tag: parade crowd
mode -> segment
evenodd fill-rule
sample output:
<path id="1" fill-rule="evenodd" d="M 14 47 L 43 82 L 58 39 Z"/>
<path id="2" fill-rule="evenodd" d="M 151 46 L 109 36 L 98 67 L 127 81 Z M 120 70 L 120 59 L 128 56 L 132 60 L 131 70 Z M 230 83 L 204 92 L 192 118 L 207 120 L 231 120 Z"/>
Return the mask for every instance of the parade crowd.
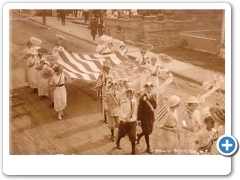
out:
<path id="1" fill-rule="evenodd" d="M 116 148 L 121 150 L 121 139 L 126 136 L 129 138 L 131 145 L 131 154 L 136 154 L 136 145 L 141 143 L 141 138 L 144 137 L 146 146 L 146 153 L 153 154 L 153 148 L 150 143 L 150 137 L 156 124 L 156 110 L 159 104 L 159 100 L 162 99 L 162 94 L 168 84 L 171 83 L 172 75 L 167 69 L 165 69 L 159 64 L 158 57 L 148 55 L 148 51 L 152 49 L 151 45 L 147 45 L 140 48 L 141 55 L 136 58 L 137 66 L 132 69 L 138 74 L 138 78 L 134 81 L 124 78 L 114 79 L 111 70 L 111 63 L 108 59 L 103 62 L 103 69 L 99 76 L 95 86 L 96 91 L 100 97 L 103 117 L 110 130 L 111 141 L 116 141 Z M 222 135 L 224 135 L 225 127 L 225 112 L 224 108 L 216 107 L 206 107 L 200 111 L 198 104 L 205 102 L 195 96 L 190 96 L 186 99 L 182 99 L 176 95 L 171 95 L 167 101 L 167 114 L 162 118 L 166 119 L 161 127 L 160 142 L 162 148 L 168 150 L 179 148 L 193 150 L 200 154 L 208 153 L 213 154 L 219 154 L 216 148 L 216 140 Z M 26 49 L 23 52 L 23 59 L 25 62 L 25 80 L 28 86 L 43 100 L 47 98 L 51 101 L 52 105 L 57 113 L 58 120 L 62 120 L 63 112 L 67 105 L 67 94 L 65 84 L 67 79 L 63 72 L 64 70 L 62 66 L 58 64 L 58 51 L 66 51 L 61 45 L 61 41 L 65 39 L 62 35 L 57 35 L 58 39 L 54 48 L 50 54 L 46 49 L 37 46 L 42 43 L 40 39 L 32 37 L 28 40 Z M 102 37 L 99 44 L 96 48 L 96 53 L 104 55 L 114 53 L 115 51 L 112 40 L 104 41 Z M 128 60 L 128 49 L 124 42 L 120 42 L 118 51 L 125 60 Z M 182 104 L 185 108 L 183 119 L 179 119 L 178 109 Z M 159 78 L 163 74 L 167 77 L 166 82 L 160 85 Z M 141 132 L 137 133 L 137 126 L 141 127 Z"/>

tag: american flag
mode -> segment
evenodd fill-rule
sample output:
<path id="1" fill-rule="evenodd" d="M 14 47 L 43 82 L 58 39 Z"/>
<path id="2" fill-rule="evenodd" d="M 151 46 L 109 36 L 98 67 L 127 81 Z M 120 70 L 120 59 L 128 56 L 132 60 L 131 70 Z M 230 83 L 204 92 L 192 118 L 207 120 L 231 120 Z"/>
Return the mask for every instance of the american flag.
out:
<path id="1" fill-rule="evenodd" d="M 157 107 L 155 113 L 155 117 L 156 121 L 160 121 L 164 116 L 166 113 L 167 115 L 168 110 L 167 106 L 165 104 L 161 95 L 159 95 Z"/>
<path id="2" fill-rule="evenodd" d="M 115 51 L 115 53 L 106 55 L 92 54 L 88 54 L 72 53 L 65 51 L 60 51 L 59 54 L 58 63 L 62 65 L 63 66 L 65 75 L 72 78 L 82 79 L 90 81 L 96 81 L 98 78 L 102 70 L 103 62 L 107 60 L 110 60 L 111 66 L 112 66 L 111 71 L 112 74 L 114 79 L 127 78 L 131 78 L 137 75 L 131 71 L 137 64 L 138 63 L 134 60 L 126 60 L 122 57 L 118 51 Z"/>
<path id="3" fill-rule="evenodd" d="M 109 59 L 112 67 L 111 69 L 111 73 L 114 79 L 117 80 L 123 78 L 134 79 L 138 75 L 136 71 L 133 72 L 134 67 L 137 67 L 138 65 L 137 61 L 129 59 L 125 60 L 117 50 L 115 53 L 106 55 L 92 54 L 71 53 L 66 51 L 60 51 L 59 54 L 58 63 L 63 66 L 65 75 L 69 77 L 79 79 L 83 79 L 89 81 L 96 81 L 95 88 L 102 85 L 102 81 L 99 77 L 102 70 L 103 62 Z M 157 121 L 159 120 L 168 112 L 163 100 L 162 97 L 159 100 L 155 115 Z M 106 93 L 102 91 L 103 95 Z"/>

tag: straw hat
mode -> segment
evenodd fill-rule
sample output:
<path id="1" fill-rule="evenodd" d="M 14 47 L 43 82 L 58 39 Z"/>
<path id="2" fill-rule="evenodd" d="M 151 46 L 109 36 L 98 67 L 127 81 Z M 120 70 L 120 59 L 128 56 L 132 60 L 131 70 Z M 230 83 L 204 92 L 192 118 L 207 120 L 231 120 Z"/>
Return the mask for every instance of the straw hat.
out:
<path id="1" fill-rule="evenodd" d="M 188 104 L 192 103 L 193 104 L 199 104 L 199 103 L 198 99 L 194 96 L 192 96 L 188 98 L 185 102 Z"/>
<path id="2" fill-rule="evenodd" d="M 202 111 L 203 119 L 205 119 L 211 116 L 209 109 L 209 107 L 205 107 L 205 109 L 204 107 Z"/>
<path id="3" fill-rule="evenodd" d="M 223 125 L 224 123 L 225 125 L 225 109 L 223 109 L 216 107 L 211 107 L 209 110 L 212 117 L 214 121 L 216 121 Z"/>
<path id="4" fill-rule="evenodd" d="M 128 91 L 127 89 L 125 93 L 127 94 L 131 94 L 135 95 L 135 93 L 134 89 L 128 89 Z"/>
<path id="5" fill-rule="evenodd" d="M 31 37 L 29 41 L 34 45 L 38 45 L 42 44 L 42 40 L 39 39 L 35 37 Z"/>
<path id="6" fill-rule="evenodd" d="M 48 66 L 44 66 L 41 72 L 41 76 L 46 79 L 48 79 L 52 77 L 53 77 L 54 73 L 55 73 L 53 69 Z"/>
<path id="7" fill-rule="evenodd" d="M 168 101 L 169 107 L 173 107 L 178 105 L 179 104 L 181 99 L 180 98 L 180 97 L 176 95 L 172 95 L 172 96 L 168 98 Z"/>
<path id="8" fill-rule="evenodd" d="M 145 88 L 148 87 L 154 87 L 153 83 L 151 82 L 146 82 L 144 86 Z"/>

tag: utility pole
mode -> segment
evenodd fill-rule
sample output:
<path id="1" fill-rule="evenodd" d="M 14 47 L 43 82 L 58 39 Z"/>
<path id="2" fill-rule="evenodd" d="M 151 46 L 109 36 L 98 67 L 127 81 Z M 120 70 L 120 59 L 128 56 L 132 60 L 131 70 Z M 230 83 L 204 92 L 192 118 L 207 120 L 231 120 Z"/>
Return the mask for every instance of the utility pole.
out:
<path id="1" fill-rule="evenodd" d="M 42 10 L 43 24 L 45 27 L 46 23 L 46 10 Z"/>

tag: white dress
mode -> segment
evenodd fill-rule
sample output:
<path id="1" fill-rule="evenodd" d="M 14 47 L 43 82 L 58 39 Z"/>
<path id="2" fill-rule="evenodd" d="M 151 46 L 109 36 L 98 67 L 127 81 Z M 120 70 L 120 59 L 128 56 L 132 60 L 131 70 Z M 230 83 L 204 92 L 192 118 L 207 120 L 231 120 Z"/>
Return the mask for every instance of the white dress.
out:
<path id="1" fill-rule="evenodd" d="M 23 57 L 24 63 L 25 67 L 24 65 L 25 69 L 25 82 L 29 82 L 28 77 L 28 58 L 29 60 L 28 55 L 32 50 L 32 48 L 28 48 L 28 47 L 24 49 L 23 52 Z"/>
<path id="2" fill-rule="evenodd" d="M 46 64 L 44 64 L 41 70 L 38 71 L 37 86 L 38 84 L 38 95 L 41 96 L 48 96 L 48 80 L 49 82 L 48 78 L 44 78 L 42 75 L 43 68 L 44 69 L 48 68 L 50 67 Z"/>
<path id="3" fill-rule="evenodd" d="M 180 142 L 179 136 L 178 133 L 170 131 L 163 129 L 162 128 L 162 132 L 159 137 L 159 145 L 167 150 L 172 150 L 178 148 L 179 148 Z M 177 110 L 172 111 L 174 112 L 170 111 L 169 112 L 166 122 L 163 124 L 168 128 L 177 128 L 177 130 L 179 126 L 178 123 L 178 119 Z"/>
<path id="4" fill-rule="evenodd" d="M 37 88 L 37 75 L 38 73 L 36 69 L 38 61 L 37 55 L 33 56 L 35 57 L 30 57 L 28 60 L 28 65 L 27 63 L 28 67 L 27 72 L 28 76 L 28 80 L 29 82 L 30 88 Z"/>
<path id="5" fill-rule="evenodd" d="M 65 76 L 62 72 L 60 75 L 55 74 L 51 80 L 50 84 L 55 86 L 54 93 L 54 107 L 56 111 L 61 111 L 66 108 L 67 102 L 67 94 L 66 89 L 64 83 L 65 85 Z"/>

